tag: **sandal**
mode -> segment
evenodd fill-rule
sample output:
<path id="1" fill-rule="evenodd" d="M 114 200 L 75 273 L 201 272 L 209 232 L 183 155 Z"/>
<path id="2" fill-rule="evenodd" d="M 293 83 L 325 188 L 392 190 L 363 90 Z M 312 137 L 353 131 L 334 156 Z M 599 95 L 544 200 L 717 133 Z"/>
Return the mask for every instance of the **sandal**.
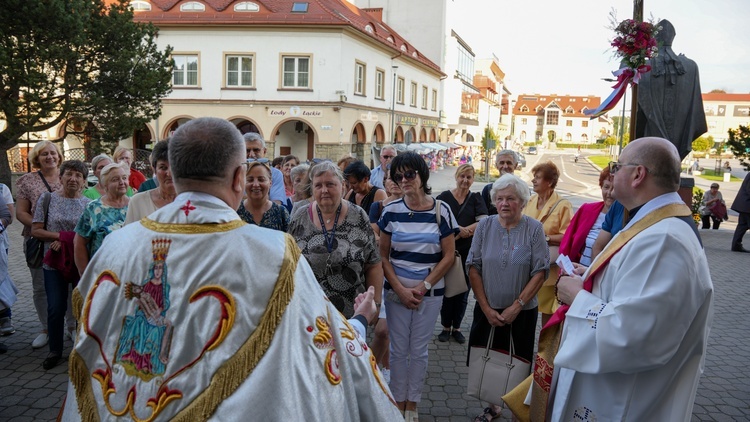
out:
<path id="1" fill-rule="evenodd" d="M 499 413 L 495 411 L 492 407 L 486 407 L 481 415 L 479 415 L 474 418 L 474 422 L 489 422 L 499 417 L 500 415 Z"/>

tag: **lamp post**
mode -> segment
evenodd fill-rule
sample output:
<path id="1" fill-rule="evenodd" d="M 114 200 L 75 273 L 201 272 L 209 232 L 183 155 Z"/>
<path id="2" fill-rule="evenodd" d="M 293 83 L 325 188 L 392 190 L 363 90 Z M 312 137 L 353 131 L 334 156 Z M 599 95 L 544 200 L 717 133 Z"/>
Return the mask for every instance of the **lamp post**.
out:
<path id="1" fill-rule="evenodd" d="M 396 72 L 399 66 L 395 65 L 392 65 L 392 73 L 393 77 L 392 84 L 392 94 L 391 115 L 390 134 L 390 138 L 389 143 L 394 143 L 395 116 L 396 82 Z"/>
<path id="2" fill-rule="evenodd" d="M 626 109 L 627 89 L 624 92 L 622 101 L 623 103 L 622 112 L 619 130 L 619 137 L 617 155 L 618 160 L 623 147 L 625 118 Z M 605 78 L 601 79 L 608 82 L 617 82 L 617 79 Z"/>

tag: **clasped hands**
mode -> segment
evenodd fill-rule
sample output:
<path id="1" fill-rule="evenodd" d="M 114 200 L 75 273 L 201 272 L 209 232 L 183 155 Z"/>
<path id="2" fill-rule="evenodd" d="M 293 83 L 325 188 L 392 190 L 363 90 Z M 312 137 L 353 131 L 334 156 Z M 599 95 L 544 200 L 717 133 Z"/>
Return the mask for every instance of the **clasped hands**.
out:
<path id="1" fill-rule="evenodd" d="M 571 304 L 577 295 L 583 288 L 583 281 L 582 276 L 588 268 L 578 263 L 573 263 L 574 267 L 574 274 L 570 275 L 562 275 L 559 280 L 556 287 L 557 297 L 560 302 L 567 305 Z"/>

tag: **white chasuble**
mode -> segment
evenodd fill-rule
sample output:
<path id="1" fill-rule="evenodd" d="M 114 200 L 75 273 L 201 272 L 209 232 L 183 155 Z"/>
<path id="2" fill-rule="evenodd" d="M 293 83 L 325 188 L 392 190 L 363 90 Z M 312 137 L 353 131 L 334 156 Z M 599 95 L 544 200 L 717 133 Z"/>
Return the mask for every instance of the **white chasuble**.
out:
<path id="1" fill-rule="evenodd" d="M 667 218 L 640 232 L 615 254 L 604 269 L 594 275 L 593 292 L 580 291 L 566 315 L 560 347 L 554 361 L 555 370 L 550 402 L 553 408 L 547 414 L 552 421 L 689 421 L 700 376 L 702 372 L 706 347 L 712 316 L 712 283 L 705 254 L 695 234 L 685 222 L 677 218 Z M 646 204 L 635 217 L 640 218 L 658 206 L 681 200 L 675 194 L 657 198 Z"/>
<path id="2" fill-rule="evenodd" d="M 110 234 L 87 268 L 73 297 L 80 328 L 70 360 L 70 382 L 63 415 L 64 420 L 276 421 L 282 420 L 335 421 L 392 421 L 401 417 L 366 343 L 327 299 L 292 238 L 284 233 L 245 224 L 225 202 L 206 194 L 187 192 L 150 216 Z"/>

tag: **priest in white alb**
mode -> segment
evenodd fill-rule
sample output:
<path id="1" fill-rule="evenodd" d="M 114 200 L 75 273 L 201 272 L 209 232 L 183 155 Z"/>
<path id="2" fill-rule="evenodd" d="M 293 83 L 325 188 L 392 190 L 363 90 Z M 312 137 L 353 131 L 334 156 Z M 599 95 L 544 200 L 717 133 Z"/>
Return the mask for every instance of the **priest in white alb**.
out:
<path id="1" fill-rule="evenodd" d="M 614 177 L 613 194 L 630 212 L 631 221 L 606 247 L 582 276 L 563 276 L 558 285 L 559 301 L 570 306 L 565 316 L 560 346 L 555 358 L 547 421 L 689 421 L 699 380 L 702 373 L 712 315 L 712 283 L 705 254 L 690 211 L 676 192 L 679 186 L 680 158 L 674 145 L 662 138 L 642 138 L 631 143 L 624 149 L 619 162 L 609 164 Z"/>
<path id="2" fill-rule="evenodd" d="M 327 299 L 291 236 L 244 223 L 235 212 L 243 196 L 246 173 L 245 145 L 241 133 L 227 120 L 200 117 L 181 126 L 170 139 L 169 160 L 178 195 L 175 201 L 147 217 L 112 233 L 90 262 L 73 297 L 80 325 L 69 365 L 70 381 L 62 420 L 263 421 L 392 421 L 401 417 L 363 337 L 368 318 L 376 316 L 371 291 L 357 301 L 354 319 L 347 321 Z"/>

